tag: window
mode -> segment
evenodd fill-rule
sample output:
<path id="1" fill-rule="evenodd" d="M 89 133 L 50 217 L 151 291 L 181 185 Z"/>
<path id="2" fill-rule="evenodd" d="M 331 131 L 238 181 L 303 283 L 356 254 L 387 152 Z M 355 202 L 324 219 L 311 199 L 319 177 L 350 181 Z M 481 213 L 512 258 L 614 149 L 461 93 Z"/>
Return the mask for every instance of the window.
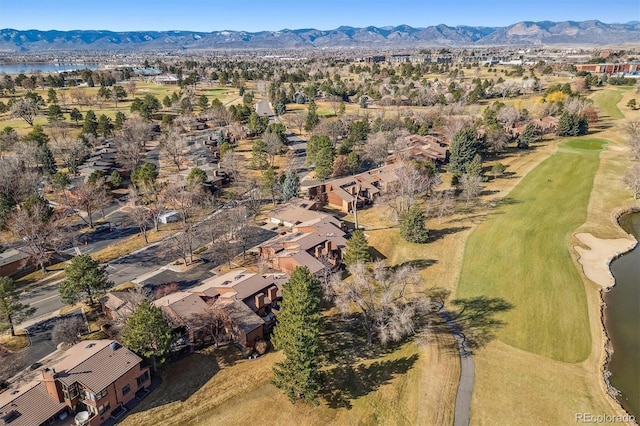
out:
<path id="1" fill-rule="evenodd" d="M 98 401 L 105 397 L 107 394 L 107 389 L 105 388 L 100 392 L 95 395 L 95 401 Z"/>
<path id="2" fill-rule="evenodd" d="M 138 388 L 140 386 L 149 379 L 149 373 L 148 371 L 144 371 L 146 372 L 140 376 L 136 379 Z"/>
<path id="3" fill-rule="evenodd" d="M 107 402 L 106 403 L 98 407 L 98 413 L 101 414 L 102 414 L 110 408 L 110 404 L 111 403 Z"/>
<path id="4" fill-rule="evenodd" d="M 130 391 L 130 385 L 128 384 L 126 385 L 122 388 L 122 394 L 125 395 L 129 393 Z"/>
<path id="5" fill-rule="evenodd" d="M 63 387 L 63 394 L 65 399 L 68 400 L 72 400 L 78 397 L 78 388 L 77 383 L 73 383 L 72 385 L 66 386 Z"/>

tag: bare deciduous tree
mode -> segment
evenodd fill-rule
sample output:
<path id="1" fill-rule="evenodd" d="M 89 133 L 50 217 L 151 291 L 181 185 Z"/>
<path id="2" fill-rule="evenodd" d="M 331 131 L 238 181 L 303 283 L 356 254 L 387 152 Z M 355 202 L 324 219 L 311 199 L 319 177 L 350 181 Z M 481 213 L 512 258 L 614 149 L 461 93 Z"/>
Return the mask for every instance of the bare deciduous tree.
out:
<path id="1" fill-rule="evenodd" d="M 174 283 L 165 284 L 158 287 L 154 292 L 154 297 L 156 300 L 168 295 L 179 291 L 180 287 L 178 283 L 172 282 Z"/>
<path id="2" fill-rule="evenodd" d="M 638 199 L 640 195 L 640 163 L 636 163 L 629 168 L 625 174 L 623 179 L 625 183 L 632 192 L 634 196 L 634 199 Z"/>
<path id="3" fill-rule="evenodd" d="M 482 176 L 472 176 L 467 174 L 463 174 L 460 180 L 460 184 L 462 189 L 461 197 L 465 200 L 467 204 L 472 200 L 478 197 L 482 190 Z"/>
<path id="4" fill-rule="evenodd" d="M 53 151 L 57 158 L 60 158 L 64 166 L 68 168 L 70 174 L 76 175 L 79 167 L 84 159 L 88 156 L 90 152 L 88 147 L 81 139 L 73 137 L 67 124 L 62 122 L 56 122 L 52 124 L 50 133 L 53 140 Z"/>
<path id="5" fill-rule="evenodd" d="M 41 203 L 35 203 L 30 209 L 24 208 L 13 211 L 7 223 L 7 228 L 16 238 L 21 239 L 24 243 L 23 249 L 29 256 L 32 261 L 44 272 L 46 271 L 46 265 L 51 258 L 54 252 L 64 245 L 67 235 L 63 232 L 64 226 L 62 222 L 63 217 L 58 212 L 48 213 L 49 206 L 45 206 Z"/>
<path id="6" fill-rule="evenodd" d="M 161 150 L 177 168 L 180 172 L 180 166 L 183 160 L 183 154 L 187 146 L 185 138 L 177 127 L 172 127 L 165 133 L 164 133 L 160 139 L 160 146 Z"/>
<path id="7" fill-rule="evenodd" d="M 234 340 L 238 337 L 235 324 L 231 318 L 219 303 L 214 303 L 203 312 L 195 314 L 191 318 L 193 328 L 200 330 L 203 336 L 205 342 L 212 342 L 217 345 L 230 340 Z"/>
<path id="8" fill-rule="evenodd" d="M 240 168 L 242 160 L 241 156 L 233 150 L 229 150 L 231 151 L 226 152 L 222 158 L 219 163 L 219 167 L 226 173 L 230 180 L 234 181 L 238 181 L 239 177 Z"/>
<path id="9" fill-rule="evenodd" d="M 51 337 L 54 344 L 64 343 L 69 344 L 74 344 L 80 341 L 82 334 L 86 333 L 89 331 L 86 323 L 80 315 L 74 315 L 58 319 L 53 327 Z"/>
<path id="10" fill-rule="evenodd" d="M 39 113 L 39 109 L 38 106 L 34 100 L 29 98 L 21 99 L 17 101 L 11 106 L 10 113 L 10 118 L 18 118 L 22 119 L 30 125 L 28 126 L 33 126 L 33 122 L 35 118 Z"/>
<path id="11" fill-rule="evenodd" d="M 631 157 L 636 160 L 640 159 L 640 120 L 628 120 L 622 127 L 623 131 L 625 132 L 627 145 L 629 146 Z"/>
<path id="12" fill-rule="evenodd" d="M 420 290 L 420 280 L 416 269 L 410 266 L 402 266 L 395 268 L 387 268 L 382 261 L 376 261 L 371 268 L 360 262 L 351 265 L 348 269 L 351 275 L 351 279 L 343 281 L 336 275 L 323 287 L 325 297 L 333 300 L 340 311 L 348 315 L 352 315 L 354 306 L 360 315 L 359 319 L 366 332 L 368 345 L 372 344 L 375 336 L 384 345 L 390 342 L 397 341 L 406 336 L 414 333 L 418 327 L 421 315 L 429 311 L 429 297 Z"/>
<path id="13" fill-rule="evenodd" d="M 443 218 L 454 213 L 455 209 L 455 196 L 453 191 L 446 190 L 448 191 L 441 191 L 437 192 L 431 197 L 429 199 L 427 206 L 428 211 L 427 212 L 428 216 L 438 218 L 439 223 L 442 223 Z"/>
<path id="14" fill-rule="evenodd" d="M 380 165 L 383 164 L 389 155 L 389 150 L 391 145 L 387 135 L 383 132 L 376 132 L 368 136 L 367 141 L 364 147 L 364 157 L 372 162 L 376 165 Z"/>
<path id="15" fill-rule="evenodd" d="M 76 214 L 86 223 L 93 228 L 93 215 L 96 211 L 101 210 L 108 204 L 109 200 L 104 183 L 104 179 L 99 179 L 99 181 L 95 183 L 82 182 L 72 190 L 69 204 L 76 210 Z M 81 213 L 86 212 L 86 217 Z"/>
<path id="16" fill-rule="evenodd" d="M 498 110 L 497 115 L 498 120 L 505 128 L 509 128 L 517 122 L 520 118 L 520 114 L 518 109 L 513 106 L 509 105 L 503 107 Z"/>
<path id="17" fill-rule="evenodd" d="M 408 212 L 417 197 L 424 194 L 429 195 L 441 182 L 440 178 L 438 174 L 430 175 L 419 169 L 409 161 L 402 161 L 395 171 L 398 178 L 379 199 L 388 205 L 392 210 L 396 221 L 404 214 Z"/>
<path id="18" fill-rule="evenodd" d="M 301 134 L 305 123 L 306 118 L 304 114 L 300 112 L 297 112 L 287 115 L 290 123 L 291 123 L 291 126 L 298 129 L 298 134 Z"/>
<path id="19" fill-rule="evenodd" d="M 193 254 L 196 231 L 190 226 L 187 226 L 181 231 L 172 235 L 167 241 L 167 243 L 164 248 L 167 253 L 178 257 L 183 260 L 185 266 L 193 262 Z"/>
<path id="20" fill-rule="evenodd" d="M 146 141 L 149 137 L 149 125 L 138 117 L 131 117 L 126 120 L 124 126 L 115 139 L 116 159 L 127 170 L 132 170 L 142 162 L 143 156 L 142 150 Z"/>

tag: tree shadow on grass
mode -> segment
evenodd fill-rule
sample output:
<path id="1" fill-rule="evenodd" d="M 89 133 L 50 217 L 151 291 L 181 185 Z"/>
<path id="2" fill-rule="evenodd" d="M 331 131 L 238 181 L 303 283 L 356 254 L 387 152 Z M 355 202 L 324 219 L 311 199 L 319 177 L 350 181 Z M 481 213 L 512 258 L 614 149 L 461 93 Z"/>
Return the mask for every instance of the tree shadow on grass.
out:
<path id="1" fill-rule="evenodd" d="M 223 368 L 233 365 L 241 358 L 240 352 L 232 345 L 216 350 L 210 347 L 184 356 L 160 367 L 159 371 L 162 384 L 138 404 L 132 413 L 145 411 L 177 401 L 185 401 L 201 388 Z"/>
<path id="2" fill-rule="evenodd" d="M 413 259 L 415 260 L 410 260 L 396 265 L 392 267 L 392 270 L 396 270 L 398 268 L 405 266 L 409 266 L 421 270 L 438 263 L 438 260 L 434 259 Z"/>
<path id="3" fill-rule="evenodd" d="M 456 226 L 458 227 L 453 227 L 438 229 L 429 229 L 429 238 L 428 242 L 434 242 L 439 240 L 449 235 L 455 234 L 466 230 L 470 228 L 469 226 Z"/>
<path id="4" fill-rule="evenodd" d="M 368 365 L 358 365 L 356 368 L 351 365 L 341 365 L 325 372 L 325 383 L 323 396 L 330 408 L 352 408 L 351 400 L 364 396 L 378 389 L 398 375 L 403 374 L 413 367 L 418 358 L 417 353 L 412 356 L 389 360 L 378 361 Z"/>
<path id="5" fill-rule="evenodd" d="M 503 298 L 490 298 L 485 296 L 473 297 L 475 298 L 457 299 L 451 301 L 452 307 L 449 311 L 441 311 L 443 321 L 434 326 L 433 331 L 437 333 L 453 333 L 462 336 L 465 342 L 465 346 L 471 353 L 475 349 L 479 349 L 485 346 L 496 337 L 495 332 L 506 325 L 506 322 L 499 316 L 511 310 L 515 307 Z"/>

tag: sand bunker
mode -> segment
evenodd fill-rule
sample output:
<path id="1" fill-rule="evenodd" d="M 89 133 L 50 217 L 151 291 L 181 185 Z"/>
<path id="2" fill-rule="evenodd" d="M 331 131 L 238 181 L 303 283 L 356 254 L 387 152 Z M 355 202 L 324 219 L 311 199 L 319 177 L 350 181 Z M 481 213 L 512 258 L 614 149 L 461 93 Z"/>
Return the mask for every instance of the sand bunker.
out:
<path id="1" fill-rule="evenodd" d="M 617 256 L 630 250 L 636 245 L 636 241 L 628 238 L 610 239 L 600 239 L 595 237 L 589 233 L 579 233 L 575 236 L 582 244 L 590 248 L 587 249 L 579 246 L 574 246 L 574 248 L 579 255 L 578 261 L 582 266 L 584 274 L 592 281 L 604 287 L 610 287 L 614 285 L 615 281 L 608 264 Z"/>

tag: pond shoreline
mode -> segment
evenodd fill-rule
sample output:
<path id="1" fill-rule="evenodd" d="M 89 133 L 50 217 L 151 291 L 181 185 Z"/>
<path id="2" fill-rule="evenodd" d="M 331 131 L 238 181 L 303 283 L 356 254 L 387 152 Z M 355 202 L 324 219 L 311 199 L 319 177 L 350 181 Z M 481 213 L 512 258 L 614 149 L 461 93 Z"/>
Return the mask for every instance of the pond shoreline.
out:
<path id="1" fill-rule="evenodd" d="M 602 244 L 598 244 L 600 253 L 599 259 L 593 257 L 587 260 L 582 256 L 583 250 L 578 250 L 579 247 L 574 247 L 579 254 L 579 261 L 587 278 L 602 286 L 598 293 L 600 301 L 600 320 L 601 328 L 604 338 L 604 356 L 601 365 L 601 374 L 608 396 L 626 413 L 632 418 L 636 418 L 622 404 L 618 398 L 623 394 L 611 384 L 610 378 L 612 374 L 609 367 L 614 349 L 610 334 L 606 325 L 607 321 L 606 310 L 608 306 L 605 299 L 607 294 L 611 291 L 616 284 L 611 267 L 613 262 L 617 259 L 629 253 L 637 247 L 639 241 L 623 227 L 620 221 L 624 216 L 640 212 L 640 208 L 634 207 L 630 207 L 625 209 L 621 209 L 615 212 L 614 216 L 614 220 L 618 227 L 624 230 L 629 237 L 629 246 L 611 250 L 611 244 L 608 245 L 609 250 L 603 249 Z M 602 274 L 598 277 L 594 277 L 587 275 L 585 268 L 585 264 L 588 268 L 599 268 L 605 265 L 612 280 L 604 280 Z M 603 242 L 608 241 L 595 238 L 590 241 L 596 242 L 598 241 Z M 639 419 L 635 419 L 636 423 Z"/>

